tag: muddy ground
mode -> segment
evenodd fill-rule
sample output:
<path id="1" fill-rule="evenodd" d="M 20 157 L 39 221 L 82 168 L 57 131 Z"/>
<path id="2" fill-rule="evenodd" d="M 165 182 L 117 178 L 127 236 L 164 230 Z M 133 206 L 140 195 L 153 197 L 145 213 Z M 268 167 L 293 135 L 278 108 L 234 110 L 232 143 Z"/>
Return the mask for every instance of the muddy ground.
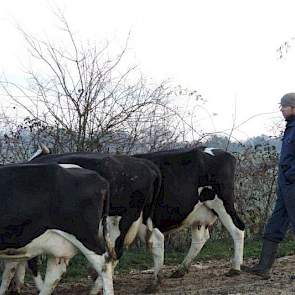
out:
<path id="1" fill-rule="evenodd" d="M 263 280 L 259 279 L 255 276 L 245 273 L 235 277 L 228 277 L 224 275 L 229 269 L 230 265 L 228 261 L 221 260 L 215 261 L 208 261 L 193 265 L 189 274 L 180 279 L 173 279 L 168 277 L 176 267 L 164 267 L 163 272 L 164 277 L 161 286 L 160 291 L 152 294 L 199 294 L 203 295 L 212 294 L 283 294 L 295 294 L 295 280 L 290 280 L 290 275 L 295 273 L 295 256 L 289 256 L 278 259 L 273 270 L 271 279 L 267 280 Z M 153 274 L 144 272 L 132 271 L 131 273 L 122 275 L 115 275 L 114 282 L 115 294 L 135 294 L 137 295 L 144 294 L 144 289 L 150 284 Z M 63 295 L 75 294 L 84 295 L 88 294 L 91 284 L 90 278 L 78 281 L 61 282 L 57 288 L 54 294 Z M 37 294 L 32 284 L 28 284 L 23 290 L 22 294 Z M 250 265 L 253 264 L 255 260 L 247 259 L 244 264 Z"/>

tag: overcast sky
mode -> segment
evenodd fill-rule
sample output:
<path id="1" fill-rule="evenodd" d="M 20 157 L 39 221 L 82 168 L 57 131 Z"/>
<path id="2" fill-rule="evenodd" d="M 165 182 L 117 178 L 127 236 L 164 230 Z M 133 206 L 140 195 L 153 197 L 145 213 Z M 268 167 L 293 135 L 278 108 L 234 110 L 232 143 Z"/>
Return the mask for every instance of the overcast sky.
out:
<path id="1" fill-rule="evenodd" d="M 209 101 L 206 106 L 211 113 L 218 113 L 213 118 L 214 122 L 204 113 L 202 127 L 209 132 L 231 129 L 234 113 L 236 113 L 236 125 L 257 114 L 266 113 L 272 114 L 258 116 L 239 127 L 234 133 L 236 138 L 242 139 L 263 133 L 272 134 L 273 122 L 279 118 L 278 102 L 281 96 L 287 92 L 295 92 L 295 49 L 291 39 L 295 37 L 295 2 L 284 0 L 273 1 L 269 0 L 178 0 L 60 0 L 56 1 L 36 0 L 21 1 L 17 0 L 0 0 L 0 32 L 2 40 L 0 48 L 0 63 L 1 71 L 16 79 L 21 75 L 20 63 L 27 57 L 23 40 L 15 28 L 16 21 L 32 34 L 45 34 L 53 39 L 57 28 L 57 23 L 51 7 L 60 7 L 75 32 L 86 39 L 109 40 L 123 46 L 129 31 L 131 35 L 128 47 L 132 64 L 136 63 L 144 74 L 158 81 L 169 78 L 176 83 L 196 90 Z M 287 55 L 280 60 L 277 50 L 287 40 L 291 46 Z"/>

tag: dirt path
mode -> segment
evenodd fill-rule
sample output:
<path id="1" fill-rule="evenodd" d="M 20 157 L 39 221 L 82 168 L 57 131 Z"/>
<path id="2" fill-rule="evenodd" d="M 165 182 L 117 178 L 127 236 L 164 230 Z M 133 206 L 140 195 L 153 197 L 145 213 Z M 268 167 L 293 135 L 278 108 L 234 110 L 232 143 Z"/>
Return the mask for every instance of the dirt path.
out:
<path id="1" fill-rule="evenodd" d="M 173 267 L 165 267 L 163 272 L 164 276 L 160 291 L 153 294 L 198 294 L 202 295 L 213 294 L 263 294 L 267 295 L 274 294 L 295 294 L 295 280 L 291 281 L 288 276 L 295 273 L 295 256 L 279 258 L 273 270 L 273 274 L 271 280 L 265 280 L 257 279 L 257 277 L 249 274 L 243 273 L 239 276 L 229 278 L 224 275 L 229 269 L 229 265 L 228 261 L 208 261 L 201 264 L 196 264 L 192 266 L 190 273 L 181 279 L 172 279 L 168 277 L 174 269 Z M 116 275 L 114 279 L 115 294 L 134 294 L 138 295 L 143 294 L 144 289 L 148 286 L 153 276 L 149 273 L 134 272 L 124 275 Z M 55 292 L 58 295 L 67 295 L 72 294 L 87 295 L 91 285 L 91 279 L 86 279 L 78 282 L 61 282 Z M 36 294 L 35 288 L 31 285 L 24 287 L 23 294 Z M 254 262 L 247 259 L 246 264 L 249 265 Z"/>

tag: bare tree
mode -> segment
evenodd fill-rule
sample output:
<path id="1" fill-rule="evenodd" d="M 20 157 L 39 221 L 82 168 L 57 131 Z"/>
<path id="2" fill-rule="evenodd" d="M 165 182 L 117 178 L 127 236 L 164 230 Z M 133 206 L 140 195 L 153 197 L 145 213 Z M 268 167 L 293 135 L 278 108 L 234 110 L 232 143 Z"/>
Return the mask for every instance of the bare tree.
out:
<path id="1" fill-rule="evenodd" d="M 184 120 L 180 115 L 176 116 L 177 111 L 174 106 L 169 106 L 169 102 L 176 94 L 167 81 L 154 85 L 148 82 L 133 65 L 124 70 L 121 64 L 127 50 L 128 38 L 124 47 L 117 56 L 109 57 L 108 42 L 104 46 L 90 45 L 84 46 L 73 33 L 64 15 L 58 14 L 58 20 L 68 42 L 67 46 L 59 46 L 52 42 L 40 40 L 20 29 L 29 50 L 29 54 L 37 68 L 30 68 L 26 73 L 29 84 L 25 86 L 9 81 L 5 78 L 0 81 L 2 87 L 6 95 L 12 99 L 16 105 L 26 111 L 27 116 L 26 120 L 42 128 L 42 134 L 56 151 L 108 150 L 112 142 L 126 152 L 131 152 L 138 141 L 149 146 L 145 150 L 153 150 L 163 146 L 168 142 L 175 142 L 185 133 L 188 126 L 183 125 Z M 196 92 L 190 92 L 189 96 L 194 94 L 197 100 L 201 99 Z M 182 127 L 181 131 L 178 127 Z"/>

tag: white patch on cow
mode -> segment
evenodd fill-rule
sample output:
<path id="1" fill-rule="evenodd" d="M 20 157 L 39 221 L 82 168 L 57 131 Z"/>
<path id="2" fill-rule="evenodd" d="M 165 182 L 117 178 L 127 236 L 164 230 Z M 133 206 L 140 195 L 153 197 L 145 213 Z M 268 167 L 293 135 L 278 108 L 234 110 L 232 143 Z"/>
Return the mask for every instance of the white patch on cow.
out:
<path id="1" fill-rule="evenodd" d="M 108 253 L 104 253 L 103 255 L 98 255 L 94 252 L 88 249 L 74 236 L 68 233 L 58 230 L 50 230 L 58 234 L 63 237 L 70 242 L 79 249 L 99 275 L 101 275 L 103 284 L 103 294 L 111 295 L 114 294 L 113 286 L 112 273 L 112 263 L 113 262 L 109 261 L 109 257 Z"/>
<path id="2" fill-rule="evenodd" d="M 46 273 L 43 285 L 40 294 L 52 294 L 53 291 L 56 287 L 62 276 L 65 272 L 67 268 L 67 265 L 63 262 L 58 263 L 57 265 L 55 257 L 49 256 L 47 260 L 47 264 Z"/>
<path id="3" fill-rule="evenodd" d="M 141 224 L 139 228 L 138 234 L 138 238 L 144 243 L 146 243 L 146 242 L 147 226 L 145 224 Z"/>
<path id="4" fill-rule="evenodd" d="M 19 249 L 15 250 L 16 255 L 8 255 L 6 250 L 0 252 L 0 258 L 10 258 L 5 265 L 5 270 L 9 271 L 10 265 L 8 264 L 12 263 L 18 265 L 21 263 L 13 261 L 24 258 L 29 259 L 42 254 L 45 253 L 49 255 L 55 261 L 56 258 L 63 258 L 70 259 L 77 253 L 77 249 L 73 245 L 73 244 L 56 233 L 49 230 L 43 234 L 33 240 L 28 244 L 26 246 Z M 44 285 L 41 277 L 37 276 L 34 280 L 38 289 L 41 288 L 41 294 L 51 294 L 66 268 L 55 263 L 56 268 L 54 268 L 49 261 L 48 272 L 47 270 Z M 26 262 L 21 262 L 22 265 Z M 2 281 L 1 288 L 2 288 L 3 283 Z M 19 278 L 19 275 L 15 276 Z"/>
<path id="5" fill-rule="evenodd" d="M 158 279 L 158 274 L 164 263 L 164 235 L 156 228 L 154 228 L 151 235 L 150 239 L 148 242 L 151 246 L 151 250 L 153 255 L 154 269 L 154 276 L 156 283 Z"/>
<path id="6" fill-rule="evenodd" d="M 83 168 L 79 166 L 74 164 L 57 164 L 61 167 L 67 169 L 81 169 Z"/>
<path id="7" fill-rule="evenodd" d="M 198 202 L 194 207 L 193 211 L 188 215 L 186 219 L 182 222 L 181 227 L 192 226 L 190 225 L 196 224 L 208 226 L 212 225 L 216 221 L 217 217 L 212 211 L 213 210 L 208 209 L 202 202 Z"/>
<path id="8" fill-rule="evenodd" d="M 154 268 L 153 270 L 144 271 L 148 273 L 152 272 L 154 273 L 154 277 L 157 282 L 158 278 L 158 274 L 164 263 L 164 235 L 156 228 L 152 228 L 152 232 L 146 225 L 142 224 L 141 224 L 138 232 L 138 236 L 143 243 L 148 243 L 148 247 L 151 251 L 153 256 Z M 150 232 L 150 236 L 147 242 L 147 233 Z M 151 220 L 146 223 L 151 222 L 152 224 L 152 221 Z"/>
<path id="9" fill-rule="evenodd" d="M 120 216 L 107 216 L 106 219 L 106 235 L 107 236 L 103 237 L 103 229 L 102 220 L 100 221 L 99 226 L 99 239 L 105 239 L 107 246 L 107 247 L 113 258 L 116 256 L 115 249 L 115 243 L 117 239 L 120 235 L 120 231 L 119 227 L 120 221 L 122 217 Z"/>
<path id="10" fill-rule="evenodd" d="M 147 229 L 150 230 L 151 233 L 153 229 L 153 223 L 150 217 L 147 219 Z"/>
<path id="11" fill-rule="evenodd" d="M 193 260 L 198 254 L 199 253 L 206 242 L 210 237 L 208 228 L 203 224 L 201 225 L 197 224 L 193 224 L 192 227 L 191 232 L 192 238 L 191 245 L 189 251 L 184 260 L 182 263 L 181 267 L 183 267 L 187 270 L 191 264 Z"/>
<path id="12" fill-rule="evenodd" d="M 207 207 L 214 210 L 218 215 L 219 218 L 221 222 L 229 232 L 234 242 L 234 256 L 232 261 L 233 265 L 233 269 L 240 270 L 240 266 L 243 262 L 243 258 L 244 238 L 244 231 L 243 231 L 236 227 L 232 220 L 231 216 L 226 212 L 225 208 L 221 199 L 216 196 L 213 200 L 209 200 L 204 202 Z"/>
<path id="13" fill-rule="evenodd" d="M 4 259 L 13 260 L 19 260 L 24 259 L 26 260 L 35 257 L 44 253 L 57 257 L 67 257 L 72 258 L 77 252 L 77 251 L 70 242 L 62 238 L 56 233 L 51 230 L 47 230 L 46 232 L 33 240 L 28 244 L 24 247 L 14 250 L 15 254 L 13 255 L 6 253 L 11 253 L 11 249 L 8 249 L 0 251 L 0 258 Z"/>
<path id="14" fill-rule="evenodd" d="M 204 152 L 213 156 L 215 156 L 215 153 L 214 155 L 213 150 L 217 148 L 205 148 L 204 151 Z"/>
<path id="15" fill-rule="evenodd" d="M 143 224 L 144 223 L 140 224 L 140 225 L 137 236 L 143 243 L 146 243 L 147 241 L 147 232 L 149 231 L 150 235 L 151 234 L 154 228 L 153 227 L 153 223 L 150 217 L 147 220 L 147 225 Z"/>
<path id="16" fill-rule="evenodd" d="M 120 231 L 119 227 L 120 221 L 123 218 L 120 216 L 108 216 L 106 221 L 107 225 L 107 230 L 109 234 L 111 242 L 112 242 L 114 247 L 115 243 L 115 242 L 120 235 L 121 234 Z"/>
<path id="17" fill-rule="evenodd" d="M 142 219 L 143 213 L 142 211 L 138 219 L 133 222 L 128 231 L 124 239 L 124 244 L 125 246 L 129 246 L 135 239 L 139 232 L 140 226 L 142 223 Z"/>
<path id="18" fill-rule="evenodd" d="M 44 283 L 41 275 L 40 272 L 38 272 L 36 278 L 34 275 L 33 278 L 34 282 L 38 290 L 41 291 L 43 287 L 43 285 Z"/>
<path id="19" fill-rule="evenodd" d="M 35 239 L 24 247 L 17 249 L 8 249 L 0 251 L 0 258 L 8 258 L 12 262 L 15 258 L 20 259 L 29 259 L 44 253 L 48 254 L 52 259 L 47 267 L 46 277 L 40 294 L 50 294 L 59 278 L 66 269 L 66 261 L 73 257 L 77 252 L 77 248 L 81 251 L 95 269 L 102 277 L 104 294 L 113 294 L 112 272 L 109 271 L 110 267 L 107 265 L 111 262 L 106 262 L 108 259 L 108 254 L 99 255 L 88 249 L 72 235 L 59 230 L 47 230 L 45 233 Z M 56 258 L 59 258 L 59 264 L 56 264 Z M 12 250 L 16 254 L 12 255 Z"/>

